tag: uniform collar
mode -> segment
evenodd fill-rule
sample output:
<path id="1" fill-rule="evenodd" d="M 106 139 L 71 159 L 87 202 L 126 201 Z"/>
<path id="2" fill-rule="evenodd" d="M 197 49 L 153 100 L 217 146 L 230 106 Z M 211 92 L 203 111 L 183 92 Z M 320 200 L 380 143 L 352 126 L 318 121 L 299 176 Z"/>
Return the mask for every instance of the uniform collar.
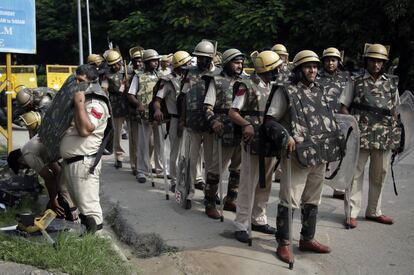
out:
<path id="1" fill-rule="evenodd" d="M 308 85 L 307 87 L 302 81 L 299 81 L 298 84 L 299 87 L 305 89 L 312 89 L 314 86 L 315 88 L 316 82 L 310 83 L 309 87 Z"/>
<path id="2" fill-rule="evenodd" d="M 365 68 L 364 73 L 363 79 L 368 79 L 370 78 L 374 80 L 374 79 L 370 73 L 369 74 L 368 69 L 367 71 Z M 386 74 L 384 73 L 382 74 L 381 74 L 379 78 L 376 80 L 380 79 L 387 80 L 388 78 Z"/>

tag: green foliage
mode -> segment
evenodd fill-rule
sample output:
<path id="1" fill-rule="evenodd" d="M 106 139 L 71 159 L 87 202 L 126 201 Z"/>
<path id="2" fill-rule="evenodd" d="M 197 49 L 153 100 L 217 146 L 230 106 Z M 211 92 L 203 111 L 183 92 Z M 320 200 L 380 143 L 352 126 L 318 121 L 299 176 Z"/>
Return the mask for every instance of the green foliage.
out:
<path id="1" fill-rule="evenodd" d="M 286 44 L 292 56 L 301 49 L 309 48 L 321 53 L 324 48 L 332 46 L 345 50 L 346 57 L 359 61 L 365 42 L 378 42 L 391 46 L 391 58 L 400 57 L 400 79 L 404 82 L 409 71 L 413 71 L 413 65 L 408 61 L 414 59 L 414 1 L 406 0 L 350 1 L 336 0 L 219 0 L 215 1 L 203 0 L 90 0 L 90 8 L 93 46 L 94 52 L 102 53 L 107 47 L 109 41 L 120 48 L 124 56 L 128 56 L 128 49 L 133 46 L 140 45 L 144 47 L 157 49 L 161 53 L 168 53 L 180 49 L 192 51 L 196 43 L 205 38 L 219 41 L 219 51 L 232 47 L 238 48 L 248 54 L 254 50 L 269 48 L 276 42 Z M 72 64 L 77 63 L 77 13 L 75 1 L 68 2 L 57 0 L 37 0 L 38 48 L 40 63 L 53 63 Z M 87 46 L 85 9 L 83 5 L 84 52 L 87 52 Z"/>

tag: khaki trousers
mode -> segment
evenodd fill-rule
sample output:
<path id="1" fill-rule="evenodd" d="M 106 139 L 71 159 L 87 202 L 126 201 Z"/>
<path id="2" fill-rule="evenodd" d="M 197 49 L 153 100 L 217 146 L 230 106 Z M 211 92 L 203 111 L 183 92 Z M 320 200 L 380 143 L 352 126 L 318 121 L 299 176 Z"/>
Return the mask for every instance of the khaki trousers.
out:
<path id="1" fill-rule="evenodd" d="M 128 119 L 128 125 L 129 135 L 128 133 L 129 147 L 130 165 L 132 171 L 137 170 L 137 158 L 138 132 L 138 121 L 134 119 Z"/>
<path id="2" fill-rule="evenodd" d="M 311 167 L 304 167 L 299 164 L 296 157 L 291 157 L 291 193 L 292 207 L 296 209 L 300 208 L 301 204 L 306 204 L 319 205 L 321 200 L 325 175 L 326 164 L 322 164 Z M 282 173 L 279 196 L 281 205 L 288 207 L 289 190 L 287 187 L 287 174 L 283 172 L 286 171 L 287 159 L 283 158 L 281 162 Z"/>
<path id="3" fill-rule="evenodd" d="M 247 231 L 249 218 L 249 210 L 253 203 L 252 214 L 252 223 L 258 225 L 263 225 L 267 224 L 266 208 L 269 199 L 272 182 L 273 169 L 276 163 L 276 157 L 269 158 L 265 158 L 266 169 L 265 174 L 266 187 L 261 189 L 258 183 L 259 179 L 259 157 L 255 155 L 250 155 L 250 163 L 248 153 L 243 149 L 241 149 L 241 163 L 239 187 L 238 194 L 236 215 L 234 224 L 238 231 Z M 253 195 L 253 189 L 254 191 L 254 198 Z"/>
<path id="4" fill-rule="evenodd" d="M 370 150 L 366 149 L 360 149 L 359 158 L 350 193 L 350 202 L 346 201 L 346 207 L 349 202 L 351 209 L 351 217 L 356 218 L 361 210 L 362 200 L 362 195 L 364 175 L 365 165 L 370 157 L 369 174 L 369 180 L 368 201 L 365 215 L 367 216 L 374 217 L 382 215 L 381 208 L 381 201 L 383 186 L 387 175 L 391 153 L 391 150 L 384 151 L 373 149 Z"/>
<path id="5" fill-rule="evenodd" d="M 178 118 L 171 118 L 170 123 L 169 134 L 170 148 L 169 169 L 169 174 L 171 178 L 171 182 L 174 184 L 176 180 L 177 172 L 177 164 L 178 156 L 180 145 L 180 139 L 177 134 L 178 126 Z"/>
<path id="6" fill-rule="evenodd" d="M 123 161 L 124 155 L 125 152 L 121 146 L 120 141 L 121 143 L 121 137 L 123 126 L 123 124 L 126 118 L 124 117 L 116 117 L 118 118 L 113 118 L 114 134 L 114 138 L 113 149 L 115 157 L 115 160 L 122 161 Z"/>
<path id="7" fill-rule="evenodd" d="M 101 160 L 95 168 L 94 174 L 89 174 L 89 168 L 93 163 L 96 157 L 84 157 L 86 159 L 69 164 L 64 161 L 62 162 L 61 189 L 68 191 L 76 206 L 77 206 L 80 213 L 86 216 L 92 216 L 97 224 L 98 225 L 103 223 L 102 209 L 101 208 L 99 194 L 99 179 L 101 171 Z"/>
<path id="8" fill-rule="evenodd" d="M 163 145 L 163 139 L 160 139 L 158 125 L 154 125 L 151 123 L 144 121 L 138 122 L 138 135 L 137 158 L 137 171 L 143 173 L 150 173 L 152 168 L 150 164 L 150 157 L 153 150 L 154 154 L 155 169 L 158 171 L 162 171 L 162 152 L 161 148 Z M 151 141 L 151 136 L 153 136 L 154 145 L 153 147 L 150 145 Z"/>
<path id="9" fill-rule="evenodd" d="M 205 132 L 199 133 L 201 132 L 195 132 L 187 128 L 186 132 L 187 132 L 188 137 L 184 145 L 190 149 L 189 153 L 190 157 L 189 156 L 190 166 L 190 177 L 191 181 L 190 191 L 188 199 L 192 199 L 194 195 L 195 190 L 194 189 L 194 185 L 197 179 L 197 167 L 200 167 L 199 161 L 202 142 L 203 144 L 204 152 L 205 170 L 208 171 L 208 167 L 212 164 L 212 158 L 214 138 L 213 134 Z"/>
<path id="10" fill-rule="evenodd" d="M 224 173 L 225 170 L 229 164 L 230 162 L 229 171 L 238 171 L 240 170 L 241 160 L 241 146 L 230 146 L 228 147 L 222 146 L 222 172 Z M 217 174 L 218 176 L 219 172 L 219 155 L 218 140 L 214 139 L 214 146 L 212 158 L 212 163 L 210 167 L 209 168 L 208 173 Z"/>

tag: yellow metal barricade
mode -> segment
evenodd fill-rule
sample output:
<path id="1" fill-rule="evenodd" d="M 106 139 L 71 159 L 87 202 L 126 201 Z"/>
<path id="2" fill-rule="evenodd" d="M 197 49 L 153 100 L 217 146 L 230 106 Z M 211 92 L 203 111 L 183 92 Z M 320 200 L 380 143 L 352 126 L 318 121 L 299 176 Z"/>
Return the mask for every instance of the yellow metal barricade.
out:
<path id="1" fill-rule="evenodd" d="M 37 83 L 36 66 L 32 65 L 12 65 L 11 67 L 11 71 L 12 73 L 10 81 L 11 81 L 11 89 L 13 90 L 12 97 L 15 98 L 16 93 L 15 95 L 14 89 L 15 91 L 16 87 L 23 86 L 29 88 L 38 88 Z M 1 65 L 3 66 L 0 66 L 0 83 L 3 83 L 6 79 L 6 66 Z"/>
<path id="2" fill-rule="evenodd" d="M 71 65 L 46 65 L 47 81 L 47 87 L 57 90 L 61 89 L 60 88 L 68 77 L 76 70 L 77 66 Z"/>

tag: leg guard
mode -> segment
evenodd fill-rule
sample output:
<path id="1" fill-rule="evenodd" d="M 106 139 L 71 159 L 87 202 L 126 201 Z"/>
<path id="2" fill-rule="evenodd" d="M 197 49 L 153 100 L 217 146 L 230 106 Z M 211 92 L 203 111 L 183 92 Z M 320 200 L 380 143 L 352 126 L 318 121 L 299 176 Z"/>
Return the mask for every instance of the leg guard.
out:
<path id="1" fill-rule="evenodd" d="M 214 203 L 215 206 L 215 198 L 218 190 L 219 176 L 220 175 L 209 173 L 207 175 L 207 179 L 205 189 L 205 200 L 206 204 Z"/>
<path id="2" fill-rule="evenodd" d="M 240 172 L 238 171 L 230 171 L 228 182 L 227 198 L 235 200 L 237 198 L 240 175 Z"/>
<path id="3" fill-rule="evenodd" d="M 315 234 L 318 210 L 318 206 L 310 204 L 305 204 L 302 206 L 301 213 L 302 227 L 301 234 L 301 238 L 306 241 L 314 240 L 313 239 Z"/>
<path id="4" fill-rule="evenodd" d="M 278 207 L 276 223 L 277 227 L 276 235 L 276 239 L 279 244 L 285 244 L 289 242 L 289 225 L 288 212 L 288 208 L 280 204 L 279 203 Z M 293 208 L 292 210 L 292 217 L 293 215 Z"/>

